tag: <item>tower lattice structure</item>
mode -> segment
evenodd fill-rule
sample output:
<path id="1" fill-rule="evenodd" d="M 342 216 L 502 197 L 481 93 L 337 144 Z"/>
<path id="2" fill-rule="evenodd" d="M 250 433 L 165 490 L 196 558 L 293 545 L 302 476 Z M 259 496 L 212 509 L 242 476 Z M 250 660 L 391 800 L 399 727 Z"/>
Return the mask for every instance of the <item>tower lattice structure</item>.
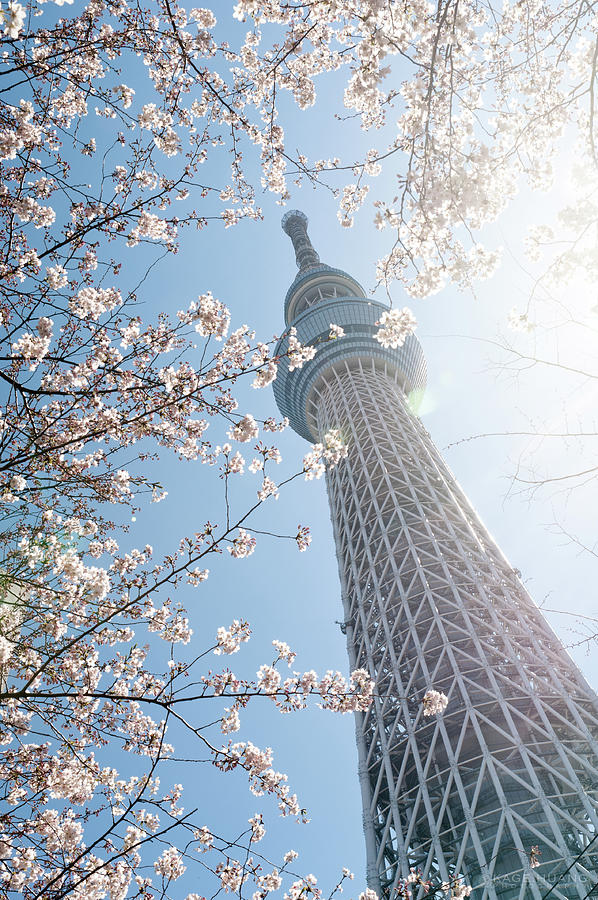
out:
<path id="1" fill-rule="evenodd" d="M 425 363 L 420 344 L 413 335 L 398 349 L 384 349 L 374 336 L 384 305 L 368 298 L 359 284 L 347 272 L 322 264 L 307 235 L 307 218 L 293 210 L 283 217 L 283 228 L 293 241 L 299 271 L 285 299 L 285 319 L 303 343 L 317 344 L 315 358 L 293 373 L 282 358 L 274 390 L 279 407 L 300 435 L 315 443 L 330 429 L 340 429 L 349 456 L 326 475 L 342 591 L 344 622 L 351 667 L 367 669 L 375 680 L 375 700 L 367 713 L 355 716 L 369 887 L 390 899 L 413 866 L 436 886 L 462 876 L 476 900 L 582 900 L 598 893 L 598 701 L 474 511 L 414 411 L 425 385 Z M 450 701 L 443 715 L 423 717 L 422 697 L 430 687 L 445 693 Z M 344 328 L 344 338 L 328 340 L 331 322 Z M 278 352 L 284 353 L 287 339 L 283 335 Z"/>

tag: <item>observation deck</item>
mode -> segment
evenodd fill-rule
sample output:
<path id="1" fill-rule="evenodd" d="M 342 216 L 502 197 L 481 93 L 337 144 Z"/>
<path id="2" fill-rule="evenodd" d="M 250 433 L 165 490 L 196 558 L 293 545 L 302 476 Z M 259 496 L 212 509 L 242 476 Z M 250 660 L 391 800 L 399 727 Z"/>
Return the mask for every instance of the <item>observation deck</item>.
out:
<path id="1" fill-rule="evenodd" d="M 291 210 L 282 218 L 282 227 L 292 240 L 296 255 L 298 272 L 285 297 L 285 321 L 287 328 L 295 327 L 300 343 L 318 346 L 317 354 L 299 369 L 291 372 L 285 354 L 288 347 L 288 336 L 284 334 L 276 346 L 276 355 L 281 355 L 277 378 L 274 383 L 274 394 L 281 413 L 288 417 L 293 429 L 311 443 L 319 439 L 316 421 L 316 411 L 311 399 L 316 387 L 329 371 L 341 363 L 345 366 L 367 362 L 377 370 L 395 380 L 408 398 L 411 408 L 416 409 L 425 389 L 426 367 L 424 355 L 417 337 L 409 336 L 402 347 L 395 349 L 385 348 L 373 337 L 378 329 L 377 322 L 388 307 L 379 301 L 369 300 L 362 286 L 346 272 L 322 263 L 308 236 L 307 229 L 308 221 L 303 211 Z M 340 325 L 345 333 L 344 337 L 329 340 L 330 324 Z"/>

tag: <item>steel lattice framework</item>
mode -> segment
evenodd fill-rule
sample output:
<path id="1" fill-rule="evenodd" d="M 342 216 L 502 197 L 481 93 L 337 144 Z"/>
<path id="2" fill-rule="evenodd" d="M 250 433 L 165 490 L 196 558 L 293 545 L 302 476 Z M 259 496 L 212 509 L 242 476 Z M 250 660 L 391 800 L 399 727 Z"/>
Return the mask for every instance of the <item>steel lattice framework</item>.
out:
<path id="1" fill-rule="evenodd" d="M 338 427 L 348 447 L 348 458 L 326 475 L 342 590 L 350 665 L 367 669 L 376 681 L 375 701 L 367 714 L 357 714 L 356 727 L 369 886 L 391 898 L 402 879 L 416 866 L 436 884 L 463 874 L 476 900 L 574 900 L 591 896 L 598 879 L 598 701 L 484 527 L 412 409 L 424 386 L 425 368 L 419 343 L 411 337 L 400 350 L 384 350 L 373 337 L 380 309 L 346 273 L 322 265 L 307 236 L 305 216 L 294 210 L 282 222 L 294 243 L 300 269 L 286 300 L 287 324 L 295 325 L 300 340 L 318 343 L 318 353 L 301 371 L 290 373 L 283 363 L 275 385 L 278 404 L 300 434 L 313 440 Z M 424 718 L 421 698 L 431 686 L 450 697 L 443 716 Z M 335 342 L 325 341 L 330 322 L 342 325 L 346 336 Z M 530 867 L 530 847 L 541 850 L 540 866 Z"/>

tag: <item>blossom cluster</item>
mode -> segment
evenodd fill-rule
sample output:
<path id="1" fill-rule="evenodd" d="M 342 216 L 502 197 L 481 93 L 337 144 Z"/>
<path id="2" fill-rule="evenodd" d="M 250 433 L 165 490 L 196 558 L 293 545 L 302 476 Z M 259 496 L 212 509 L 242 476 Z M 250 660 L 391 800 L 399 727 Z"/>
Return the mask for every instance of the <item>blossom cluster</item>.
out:
<path id="1" fill-rule="evenodd" d="M 6 10 L 0 10 L 0 20 L 3 26 L 3 30 L 5 35 L 14 40 L 18 38 L 22 30 L 26 16 L 26 12 L 25 8 L 14 0 L 9 0 Z"/>
<path id="2" fill-rule="evenodd" d="M 303 459 L 303 469 L 306 481 L 320 478 L 328 468 L 333 468 L 338 465 L 341 460 L 346 458 L 348 454 L 348 449 L 338 429 L 330 429 L 324 436 L 323 441 L 313 445 L 312 449 Z"/>
<path id="3" fill-rule="evenodd" d="M 288 334 L 287 347 L 286 352 L 288 363 L 288 367 L 290 372 L 300 369 L 306 362 L 314 358 L 318 348 L 312 344 L 301 344 L 296 335 L 296 328 L 290 327 Z"/>
<path id="4" fill-rule="evenodd" d="M 219 627 L 217 633 L 217 646 L 214 651 L 215 654 L 232 654 L 238 652 L 242 643 L 249 640 L 251 633 L 249 622 L 234 620 L 229 629 L 223 627 Z"/>
<path id="5" fill-rule="evenodd" d="M 462 881 L 458 879 L 451 882 L 443 882 L 441 888 L 445 893 L 449 897 L 453 900 L 463 900 L 463 898 L 469 897 L 472 893 L 473 888 Z"/>
<path id="6" fill-rule="evenodd" d="M 445 694 L 434 689 L 429 689 L 424 695 L 422 702 L 424 716 L 431 716 L 443 713 L 448 705 L 448 699 Z"/>
<path id="7" fill-rule="evenodd" d="M 394 308 L 384 312 L 376 324 L 381 326 L 375 334 L 375 338 L 383 347 L 388 348 L 396 349 L 404 344 L 407 337 L 414 332 L 417 324 L 416 320 L 411 311 L 406 307 L 400 310 Z"/>
<path id="8" fill-rule="evenodd" d="M 284 713 L 303 708 L 307 705 L 308 694 L 317 694 L 320 699 L 319 704 L 322 708 L 344 713 L 365 710 L 371 705 L 374 684 L 368 672 L 362 669 L 353 671 L 348 682 L 340 672 L 329 671 L 320 679 L 313 670 L 302 673 L 296 673 L 284 679 L 279 671 L 273 666 L 263 664 L 257 674 L 256 684 L 259 691 L 270 696 L 277 707 Z M 290 658 L 295 655 L 288 653 L 285 648 L 285 655 L 278 658 Z"/>

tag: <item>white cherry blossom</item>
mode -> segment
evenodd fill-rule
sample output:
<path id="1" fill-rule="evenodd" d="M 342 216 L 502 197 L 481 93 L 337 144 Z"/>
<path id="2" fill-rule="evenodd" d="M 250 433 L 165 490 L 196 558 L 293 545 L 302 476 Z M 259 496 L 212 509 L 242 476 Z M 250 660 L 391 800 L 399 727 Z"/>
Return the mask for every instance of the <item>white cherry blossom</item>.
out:
<path id="1" fill-rule="evenodd" d="M 429 689 L 425 694 L 422 700 L 423 710 L 424 716 L 430 716 L 440 714 L 444 712 L 448 704 L 448 699 L 445 694 L 434 689 Z"/>
<path id="2" fill-rule="evenodd" d="M 416 320 L 411 311 L 406 307 L 400 310 L 396 309 L 391 309 L 384 312 L 376 323 L 381 326 L 374 336 L 379 343 L 384 347 L 395 349 L 403 345 L 407 337 L 414 332 L 417 324 Z"/>

